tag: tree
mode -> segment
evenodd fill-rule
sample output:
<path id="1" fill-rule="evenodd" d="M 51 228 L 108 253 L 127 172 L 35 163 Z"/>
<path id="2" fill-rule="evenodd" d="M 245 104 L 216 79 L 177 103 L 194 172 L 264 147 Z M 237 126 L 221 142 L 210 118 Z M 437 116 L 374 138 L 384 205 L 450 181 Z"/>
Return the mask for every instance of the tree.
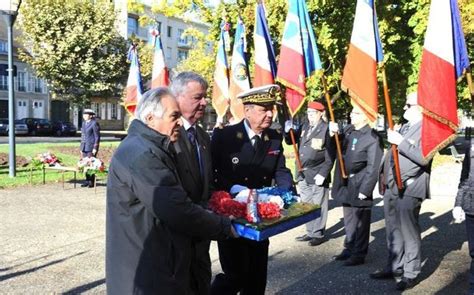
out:
<path id="1" fill-rule="evenodd" d="M 19 23 L 23 32 L 22 40 L 25 45 L 26 50 L 20 53 L 20 58 L 31 65 L 37 76 L 46 79 L 53 97 L 60 98 L 80 105 L 89 104 L 91 96 L 120 96 L 123 88 L 127 73 L 126 54 L 127 50 L 125 40 L 120 36 L 115 28 L 116 15 L 113 5 L 105 0 L 88 1 L 74 0 L 29 0 L 21 8 L 19 16 Z"/>
<path id="2" fill-rule="evenodd" d="M 406 94 L 416 89 L 421 58 L 430 4 L 430 0 L 381 0 L 376 3 L 380 34 L 385 57 L 385 65 L 394 115 L 402 116 Z M 352 0 L 306 0 L 318 44 L 318 48 L 331 95 L 336 98 L 335 107 L 336 117 L 341 118 L 347 113 L 348 97 L 340 90 L 340 83 L 350 40 L 354 18 L 356 1 Z M 222 1 L 214 10 L 206 7 L 201 0 L 196 1 L 186 0 L 184 1 L 173 1 L 177 5 L 166 6 L 163 1 L 153 7 L 152 11 L 170 16 L 178 16 L 193 12 L 201 15 L 203 21 L 210 24 L 209 33 L 203 41 L 217 43 L 220 24 L 224 15 L 231 24 L 230 36 L 233 37 L 237 15 L 241 15 L 246 27 L 247 41 L 249 52 L 249 64 L 251 76 L 253 72 L 253 37 L 255 0 Z M 275 52 L 278 57 L 287 10 L 287 0 L 265 1 L 270 32 L 273 40 Z M 212 82 L 213 60 L 215 56 L 215 47 L 210 57 L 212 61 L 206 60 L 204 67 L 197 67 L 203 59 L 202 47 L 196 46 L 187 59 L 180 64 L 179 68 L 192 69 L 202 74 Z M 458 0 L 468 49 L 474 47 L 474 3 L 470 0 Z M 308 100 L 320 99 L 323 93 L 319 75 L 314 75 L 308 81 Z M 465 80 L 458 84 L 459 107 L 470 110 L 470 95 Z M 380 112 L 384 114 L 382 86 L 380 82 Z M 470 50 L 470 61 L 474 60 L 474 51 Z M 201 51 L 194 54 L 194 50 Z"/>

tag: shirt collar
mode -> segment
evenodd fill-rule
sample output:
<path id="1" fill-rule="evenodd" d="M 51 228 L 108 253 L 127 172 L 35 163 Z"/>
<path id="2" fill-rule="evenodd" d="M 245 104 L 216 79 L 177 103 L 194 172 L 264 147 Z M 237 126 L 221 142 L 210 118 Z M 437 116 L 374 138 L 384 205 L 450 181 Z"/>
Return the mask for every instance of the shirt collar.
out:
<path id="1" fill-rule="evenodd" d="M 255 135 L 258 135 L 260 138 L 262 134 L 256 134 L 250 127 L 247 121 L 245 119 L 244 122 L 244 126 L 250 140 L 252 140 Z"/>
<path id="2" fill-rule="evenodd" d="M 195 124 L 191 125 L 191 124 L 188 120 L 183 117 L 181 117 L 183 124 L 184 129 L 187 131 L 189 128 L 194 127 Z"/>

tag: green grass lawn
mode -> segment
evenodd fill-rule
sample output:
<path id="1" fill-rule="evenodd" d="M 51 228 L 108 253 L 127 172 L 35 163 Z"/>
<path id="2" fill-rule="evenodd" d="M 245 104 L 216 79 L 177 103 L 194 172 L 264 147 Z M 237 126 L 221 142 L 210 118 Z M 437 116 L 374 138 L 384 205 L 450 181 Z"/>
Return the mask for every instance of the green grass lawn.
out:
<path id="1" fill-rule="evenodd" d="M 79 147 L 79 143 L 75 142 L 70 143 L 46 143 L 24 144 L 16 144 L 17 165 L 23 161 L 18 161 L 18 157 L 21 156 L 29 160 L 41 153 L 49 152 L 54 154 L 61 162 L 61 166 L 76 167 L 77 163 L 80 158 Z M 42 169 L 35 169 L 31 170 L 30 166 L 22 167 L 17 167 L 16 178 L 9 178 L 9 168 L 7 164 L 0 166 L 0 188 L 17 187 L 17 186 L 42 184 L 43 178 Z M 62 175 L 60 172 L 52 171 L 47 171 L 45 175 L 46 177 L 46 182 L 58 182 L 62 180 Z M 109 151 L 113 150 L 118 146 L 119 142 L 108 142 L 101 144 L 99 151 L 99 157 L 100 155 L 100 150 L 103 149 Z M 8 153 L 9 148 L 7 144 L 0 144 L 0 153 Z M 73 173 L 69 172 L 64 173 L 65 181 L 69 181 L 73 179 Z M 77 178 L 80 180 L 84 178 L 82 174 L 78 173 Z"/>

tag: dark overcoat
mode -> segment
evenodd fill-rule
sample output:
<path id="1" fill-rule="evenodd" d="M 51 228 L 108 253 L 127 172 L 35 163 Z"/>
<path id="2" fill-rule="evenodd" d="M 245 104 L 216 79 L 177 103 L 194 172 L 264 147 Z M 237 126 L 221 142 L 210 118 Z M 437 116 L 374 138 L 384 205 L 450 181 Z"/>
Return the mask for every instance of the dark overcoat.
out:
<path id="1" fill-rule="evenodd" d="M 189 294 L 189 279 L 191 255 L 191 241 L 193 237 L 212 239 L 225 238 L 230 235 L 230 220 L 208 212 L 192 202 L 187 196 L 179 181 L 174 160 L 168 148 L 170 144 L 169 138 L 151 129 L 138 120 L 134 120 L 130 126 L 127 137 L 123 140 L 113 156 L 110 167 L 107 186 L 106 229 L 106 275 L 107 293 L 112 294 Z"/>
<path id="2" fill-rule="evenodd" d="M 321 119 L 318 124 L 311 131 L 311 127 L 306 121 L 295 133 L 295 140 L 297 141 L 300 160 L 303 169 L 302 174 L 307 184 L 315 184 L 314 177 L 318 174 L 326 178 L 323 186 L 328 187 L 331 179 L 330 174 L 334 162 L 335 154 L 333 139 L 328 135 L 328 124 Z M 285 133 L 285 142 L 292 145 L 290 133 Z"/>
<path id="3" fill-rule="evenodd" d="M 100 128 L 99 124 L 95 119 L 91 119 L 89 122 L 83 121 L 81 129 L 81 141 L 80 148 L 81 152 L 88 153 L 95 149 L 98 151 L 100 143 Z"/>
<path id="4" fill-rule="evenodd" d="M 348 177 L 345 181 L 342 177 L 339 165 L 339 160 L 336 161 L 335 174 L 332 192 L 332 197 L 341 203 L 350 205 L 356 207 L 361 207 L 372 206 L 373 200 L 373 191 L 378 179 L 378 173 L 383 154 L 383 143 L 377 132 L 367 125 L 356 131 L 353 125 L 349 125 L 343 130 L 342 151 L 346 174 Z M 364 194 L 367 198 L 363 200 L 358 199 L 359 193 Z"/>

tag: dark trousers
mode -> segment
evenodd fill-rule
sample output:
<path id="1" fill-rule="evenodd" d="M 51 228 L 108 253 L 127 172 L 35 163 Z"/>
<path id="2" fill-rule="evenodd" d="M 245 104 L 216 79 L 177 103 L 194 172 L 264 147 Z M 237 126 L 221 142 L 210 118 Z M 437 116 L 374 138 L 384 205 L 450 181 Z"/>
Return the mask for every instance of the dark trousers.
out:
<path id="1" fill-rule="evenodd" d="M 384 196 L 384 208 L 386 231 L 387 245 L 389 253 L 388 260 L 388 268 L 390 267 L 392 271 L 403 270 L 405 278 L 416 278 L 421 270 L 421 230 L 418 222 L 422 199 L 406 196 L 401 198 L 397 195 L 393 195 L 388 189 Z"/>
<path id="2" fill-rule="evenodd" d="M 220 295 L 227 295 L 240 293 L 240 295 L 248 295 L 250 294 L 261 295 L 265 294 L 267 278 L 268 250 L 269 244 L 269 240 L 258 242 L 242 238 L 232 240 L 218 241 L 219 257 L 222 269 L 224 273 L 218 274 L 212 284 L 211 290 L 211 294 Z"/>
<path id="3" fill-rule="evenodd" d="M 89 186 L 93 186 L 95 183 L 95 174 L 90 175 L 88 174 L 85 175 L 87 184 L 89 184 Z M 85 157 L 93 157 L 92 151 L 82 151 L 82 156 Z"/>
<path id="4" fill-rule="evenodd" d="M 343 204 L 343 211 L 345 234 L 346 234 L 344 244 L 345 251 L 349 251 L 351 256 L 365 258 L 368 252 L 368 247 L 370 234 L 371 212 L 371 207 L 354 207 L 347 204 Z"/>
<path id="5" fill-rule="evenodd" d="M 210 294 L 210 287 L 212 276 L 210 255 L 209 254 L 210 240 L 205 240 L 203 241 L 193 241 L 193 256 L 191 262 L 191 287 L 193 294 L 206 295 Z"/>
<path id="6" fill-rule="evenodd" d="M 466 214 L 466 219 L 465 221 L 466 225 L 466 229 L 468 241 L 469 251 L 471 259 L 470 273 L 469 278 L 470 289 L 469 290 L 469 294 L 474 294 L 474 215 L 470 215 Z"/>

